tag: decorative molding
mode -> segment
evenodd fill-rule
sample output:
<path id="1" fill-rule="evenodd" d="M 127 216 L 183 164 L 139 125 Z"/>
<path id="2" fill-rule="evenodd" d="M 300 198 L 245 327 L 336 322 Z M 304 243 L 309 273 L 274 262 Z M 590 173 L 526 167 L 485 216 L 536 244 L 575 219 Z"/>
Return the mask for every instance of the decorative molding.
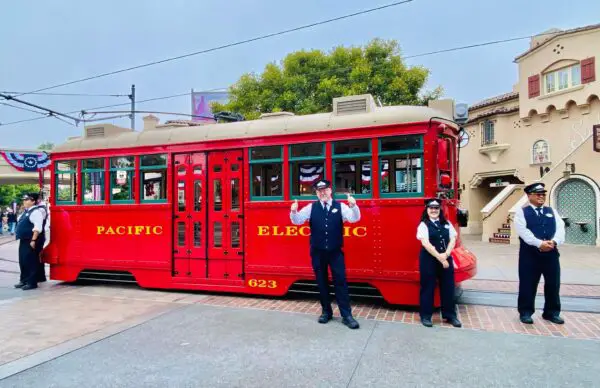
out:
<path id="1" fill-rule="evenodd" d="M 541 113 L 543 114 L 539 114 L 540 120 L 542 123 L 549 122 L 550 120 L 550 113 Z"/>
<path id="2" fill-rule="evenodd" d="M 525 126 L 531 126 L 532 124 L 532 118 L 531 116 L 528 116 L 521 118 L 521 120 Z"/>
<path id="3" fill-rule="evenodd" d="M 566 119 L 570 116 L 569 115 L 568 109 L 561 109 L 557 111 L 561 119 Z"/>
<path id="4" fill-rule="evenodd" d="M 582 115 L 586 115 L 590 113 L 591 109 L 591 105 L 588 103 L 579 105 L 578 106 Z"/>

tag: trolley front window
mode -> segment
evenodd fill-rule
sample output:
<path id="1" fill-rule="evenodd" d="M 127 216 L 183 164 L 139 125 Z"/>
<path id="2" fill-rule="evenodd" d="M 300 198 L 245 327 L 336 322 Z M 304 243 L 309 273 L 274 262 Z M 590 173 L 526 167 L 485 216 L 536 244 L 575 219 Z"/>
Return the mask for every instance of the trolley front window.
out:
<path id="1" fill-rule="evenodd" d="M 404 135 L 402 136 L 393 136 L 380 139 L 380 152 L 379 163 L 381 175 L 380 184 L 380 192 L 383 197 L 417 197 L 423 195 L 424 176 L 423 173 L 423 139 L 421 135 Z"/>
<path id="2" fill-rule="evenodd" d="M 257 147 L 249 149 L 251 199 L 256 200 L 278 200 L 283 199 L 283 181 L 282 174 L 283 158 L 281 146 L 267 146 L 265 147 Z"/>
<path id="3" fill-rule="evenodd" d="M 98 158 L 96 159 L 88 159 L 82 161 L 82 185 L 84 189 L 83 200 L 84 204 L 104 204 L 104 159 L 102 158 Z"/>
<path id="4" fill-rule="evenodd" d="M 77 161 L 60 161 L 55 163 L 55 175 L 56 203 L 62 205 L 76 204 L 77 188 Z"/>
<path id="5" fill-rule="evenodd" d="M 167 199 L 167 154 L 157 154 L 155 155 L 145 155 L 140 157 L 140 170 L 141 194 L 140 198 L 142 203 L 164 203 Z"/>

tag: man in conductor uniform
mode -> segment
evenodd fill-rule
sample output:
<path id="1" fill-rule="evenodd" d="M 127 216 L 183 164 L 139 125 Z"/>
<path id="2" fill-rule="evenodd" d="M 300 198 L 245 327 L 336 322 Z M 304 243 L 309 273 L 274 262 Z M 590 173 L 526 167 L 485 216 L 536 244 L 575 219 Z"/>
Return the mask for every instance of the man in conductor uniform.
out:
<path id="1" fill-rule="evenodd" d="M 560 281 L 560 268 L 558 246 L 564 242 L 565 237 L 564 222 L 557 212 L 551 207 L 544 205 L 546 198 L 546 192 L 544 183 L 534 183 L 525 187 L 529 202 L 526 206 L 516 211 L 514 220 L 520 242 L 519 257 L 519 285 L 518 308 L 521 322 L 528 324 L 533 324 L 532 316 L 535 310 L 535 300 L 538 284 L 542 274 L 544 278 L 544 289 L 545 303 L 542 318 L 557 324 L 563 324 L 564 320 L 560 316 L 561 307 L 559 295 Z"/>
<path id="2" fill-rule="evenodd" d="M 22 201 L 25 210 L 19 219 L 16 228 L 16 239 L 20 240 L 19 249 L 20 282 L 14 288 L 19 288 L 25 291 L 37 288 L 38 281 L 45 281 L 45 279 L 41 279 L 40 268 L 40 256 L 44 243 L 44 233 L 47 214 L 45 207 L 36 205 L 40 195 L 36 193 L 30 193 L 23 196 Z"/>
<path id="3" fill-rule="evenodd" d="M 328 266 L 331 270 L 335 291 L 335 295 L 342 319 L 342 323 L 352 329 L 359 329 L 359 324 L 352 316 L 346 276 L 343 248 L 343 221 L 354 223 L 360 220 L 360 211 L 354 198 L 348 194 L 348 205 L 335 201 L 332 197 L 332 191 L 330 182 L 326 180 L 320 180 L 313 186 L 316 190 L 318 201 L 308 205 L 298 211 L 298 203 L 296 199 L 291 207 L 290 219 L 294 225 L 301 225 L 308 220 L 311 229 L 310 244 L 310 252 L 312 260 L 312 264 L 319 290 L 322 313 L 317 322 L 324 324 L 331 320 L 333 313 L 329 296 Z"/>

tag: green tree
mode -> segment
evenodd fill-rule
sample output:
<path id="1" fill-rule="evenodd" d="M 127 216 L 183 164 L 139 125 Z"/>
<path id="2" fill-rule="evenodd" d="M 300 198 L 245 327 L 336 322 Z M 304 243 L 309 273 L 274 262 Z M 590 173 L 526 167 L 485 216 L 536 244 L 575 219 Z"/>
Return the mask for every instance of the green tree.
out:
<path id="1" fill-rule="evenodd" d="M 37 149 L 40 150 L 45 151 L 49 151 L 55 148 L 55 144 L 51 142 L 46 142 L 41 144 L 40 144 Z"/>
<path id="2" fill-rule="evenodd" d="M 336 47 L 328 53 L 319 50 L 299 51 L 288 54 L 280 64 L 268 63 L 260 76 L 254 73 L 245 74 L 229 89 L 230 101 L 226 104 L 214 103 L 212 107 L 214 112 L 229 111 L 243 114 L 248 119 L 257 119 L 261 113 L 283 111 L 288 111 L 297 114 L 308 114 L 332 111 L 332 98 L 349 95 L 371 94 L 384 105 L 424 105 L 431 99 L 436 99 L 443 93 L 440 86 L 431 91 L 422 91 L 430 71 L 420 66 L 408 67 L 402 60 L 398 43 L 393 40 L 388 41 L 375 39 L 363 47 Z"/>
<path id="3" fill-rule="evenodd" d="M 35 192 L 39 192 L 39 186 L 35 184 L 21 184 L 19 185 L 0 185 L 0 205 L 4 207 L 10 204 L 14 201 L 19 202 L 21 197 L 26 193 Z"/>

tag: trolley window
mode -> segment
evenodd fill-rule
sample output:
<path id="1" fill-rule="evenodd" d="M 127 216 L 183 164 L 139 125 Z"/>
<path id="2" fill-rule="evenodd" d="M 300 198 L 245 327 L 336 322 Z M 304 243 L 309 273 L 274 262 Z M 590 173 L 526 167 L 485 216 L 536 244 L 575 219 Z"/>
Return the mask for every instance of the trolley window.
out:
<path id="1" fill-rule="evenodd" d="M 83 199 L 83 204 L 104 204 L 104 158 L 98 158 L 96 159 L 88 159 L 82 160 L 82 187 L 84 188 Z"/>
<path id="2" fill-rule="evenodd" d="M 56 196 L 56 203 L 62 205 L 71 205 L 76 204 L 77 188 L 77 161 L 59 161 L 55 163 L 55 174 Z"/>
<path id="3" fill-rule="evenodd" d="M 325 148 L 325 143 L 304 143 L 304 144 L 289 145 L 289 162 L 291 179 L 290 181 L 292 198 L 297 198 L 305 196 L 313 196 L 313 184 L 317 181 L 325 178 L 326 171 Z"/>
<path id="4" fill-rule="evenodd" d="M 133 189 L 135 176 L 135 162 L 133 156 L 124 156 L 120 157 L 114 157 L 110 159 L 110 202 L 118 204 L 133 203 L 135 198 L 135 194 Z"/>
<path id="5" fill-rule="evenodd" d="M 371 180 L 371 143 L 370 139 L 356 139 L 333 142 L 333 169 L 334 185 L 336 197 L 344 197 L 346 193 L 350 193 L 358 198 L 370 198 L 372 193 Z"/>
<path id="6" fill-rule="evenodd" d="M 404 135 L 381 138 L 379 144 L 380 150 L 379 162 L 381 174 L 380 192 L 382 197 L 417 197 L 423 195 L 424 176 L 423 175 L 423 140 L 421 135 Z"/>
<path id="7" fill-rule="evenodd" d="M 267 146 L 263 147 L 254 147 L 249 150 L 251 200 L 279 200 L 283 199 L 282 172 L 283 161 L 282 146 Z"/>
<path id="8" fill-rule="evenodd" d="M 156 154 L 154 155 L 144 155 L 140 157 L 140 175 L 141 183 L 140 187 L 141 193 L 140 198 L 142 203 L 163 203 L 167 201 L 167 154 Z"/>

